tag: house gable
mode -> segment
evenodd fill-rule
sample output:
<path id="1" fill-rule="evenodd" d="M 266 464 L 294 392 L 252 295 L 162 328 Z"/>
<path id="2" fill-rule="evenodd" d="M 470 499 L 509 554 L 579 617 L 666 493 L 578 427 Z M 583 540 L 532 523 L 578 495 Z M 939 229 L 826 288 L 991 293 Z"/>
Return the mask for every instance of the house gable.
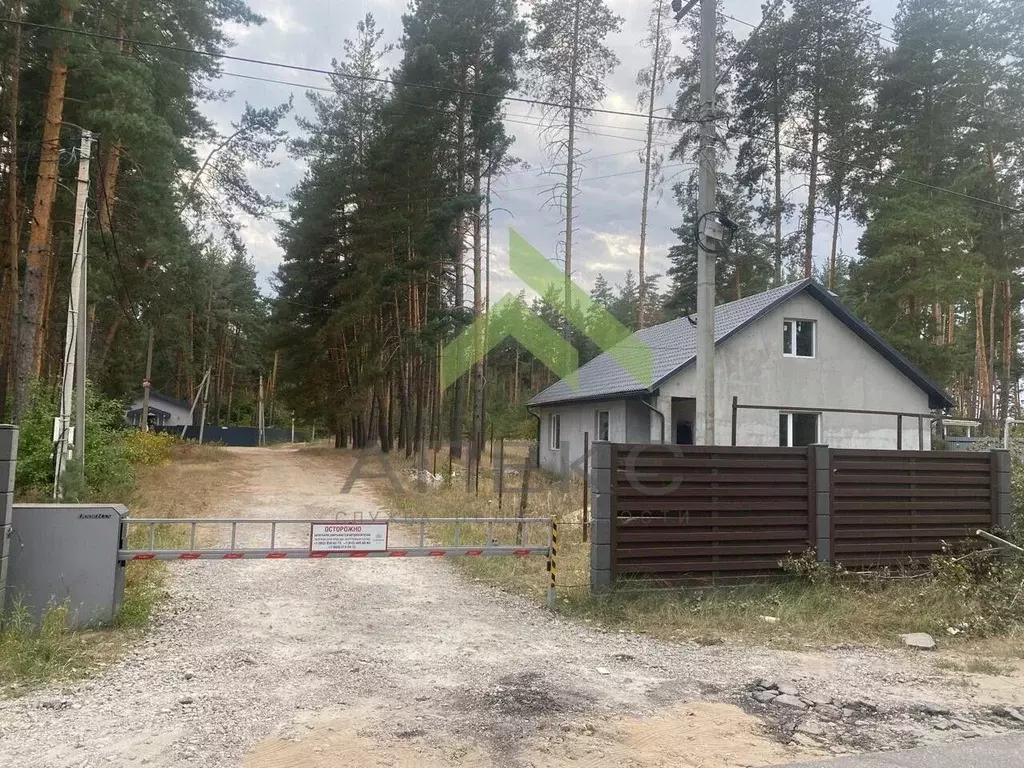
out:
<path id="1" fill-rule="evenodd" d="M 548 405 L 606 399 L 614 397 L 635 397 L 655 391 L 674 376 L 695 364 L 696 346 L 696 327 L 693 317 L 686 317 L 641 331 L 635 335 L 650 346 L 654 359 L 654 383 L 649 389 L 643 386 L 608 353 L 600 355 L 580 369 L 580 390 L 573 390 L 563 381 L 557 382 L 530 400 L 532 405 Z M 927 395 L 929 409 L 944 409 L 953 407 L 953 401 L 937 384 L 839 302 L 831 293 L 812 280 L 804 280 L 715 308 L 716 350 L 730 339 L 764 318 L 795 297 L 803 295 L 813 299 L 889 364 Z M 777 338 L 781 344 L 781 327 Z"/>

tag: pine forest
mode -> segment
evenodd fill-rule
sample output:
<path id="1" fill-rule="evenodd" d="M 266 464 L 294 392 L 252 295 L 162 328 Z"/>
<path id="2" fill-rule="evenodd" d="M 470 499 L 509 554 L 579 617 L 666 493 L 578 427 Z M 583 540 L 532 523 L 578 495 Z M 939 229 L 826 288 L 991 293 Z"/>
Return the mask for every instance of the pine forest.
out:
<path id="1" fill-rule="evenodd" d="M 633 330 L 694 313 L 696 305 L 697 154 L 701 145 L 699 12 L 677 18 L 668 2 L 616 3 L 609 0 L 412 0 L 396 29 L 368 13 L 338 35 L 345 43 L 304 80 L 320 87 L 275 90 L 220 121 L 231 84 L 222 77 L 238 38 L 268 22 L 241 0 L 5 0 L 0 21 L 0 408 L 0 421 L 16 421 L 61 385 L 75 253 L 88 251 L 86 301 L 80 313 L 92 390 L 125 404 L 141 392 L 151 342 L 152 389 L 192 402 L 208 372 L 208 422 L 254 426 L 261 387 L 270 406 L 268 422 L 283 425 L 291 418 L 340 444 L 412 453 L 427 445 L 463 459 L 491 435 L 532 439 L 536 428 L 525 403 L 556 378 L 528 348 L 507 337 L 449 387 L 442 386 L 440 349 L 498 304 L 507 282 L 508 227 L 523 227 L 542 210 L 561 222 L 551 260 L 569 285 L 590 269 L 586 288 L 596 305 Z M 1024 4 L 1017 0 L 901 0 L 889 25 L 864 0 L 765 0 L 759 18 L 734 19 L 728 2 L 719 6 L 716 97 L 717 207 L 737 226 L 729 248 L 717 258 L 716 301 L 725 302 L 813 276 L 951 394 L 959 417 L 993 420 L 1017 415 L 1020 400 L 1024 235 Z M 619 227 L 630 244 L 614 277 L 590 265 L 581 222 L 599 189 L 614 190 L 616 178 L 599 179 L 592 143 L 612 120 L 634 139 L 623 146 L 644 193 L 621 198 Z M 497 209 L 511 206 L 492 192 L 526 169 L 515 128 L 525 119 L 542 147 L 542 189 L 495 225 Z M 554 327 L 587 361 L 599 353 L 582 324 L 566 322 L 562 292 L 534 295 L 523 285 L 518 306 Z M 280 260 L 269 279 L 261 280 L 246 233 L 253 221 L 275 221 Z M 303 169 L 301 182 L 275 196 L 257 184 L 285 158 Z M 626 13 L 642 16 L 643 39 L 622 40 Z M 84 148 L 88 183 L 84 212 L 75 209 Z M 296 74 L 266 65 L 266 78 L 287 81 Z M 85 243 L 74 242 L 78 214 L 88 222 Z"/>

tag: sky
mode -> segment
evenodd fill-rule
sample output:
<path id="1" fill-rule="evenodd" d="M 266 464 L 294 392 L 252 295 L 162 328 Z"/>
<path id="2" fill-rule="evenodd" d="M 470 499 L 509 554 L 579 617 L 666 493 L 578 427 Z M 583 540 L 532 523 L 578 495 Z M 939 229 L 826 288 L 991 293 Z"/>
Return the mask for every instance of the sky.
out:
<path id="1" fill-rule="evenodd" d="M 641 155 L 647 119 L 596 114 L 587 121 L 596 125 L 580 141 L 585 150 L 574 240 L 574 279 L 588 290 L 600 272 L 613 284 L 621 284 L 628 269 L 637 270 L 643 178 Z M 374 15 L 386 41 L 398 42 L 402 33 L 401 15 L 408 9 L 406 0 L 249 0 L 251 8 L 267 19 L 261 27 L 232 26 L 228 31 L 237 42 L 231 54 L 299 66 L 328 69 L 332 58 L 340 58 L 343 40 L 355 37 L 355 24 L 369 12 Z M 491 247 L 492 302 L 506 292 L 516 293 L 525 288 L 507 267 L 509 227 L 558 264 L 563 228 L 559 212 L 545 204 L 550 177 L 543 172 L 549 166 L 536 126 L 540 117 L 525 104 L 509 104 L 507 130 L 517 139 L 510 152 L 529 166 L 516 168 L 494 184 Z M 293 98 L 295 107 L 286 127 L 298 136 L 294 118 L 311 114 L 304 86 L 326 86 L 326 77 L 299 71 L 228 61 L 216 86 L 233 92 L 227 100 L 206 104 L 205 113 L 224 128 L 242 112 L 247 102 L 259 107 L 271 106 Z M 608 0 L 611 9 L 625 19 L 620 32 L 607 40 L 621 62 L 606 83 L 608 95 L 601 106 L 618 111 L 644 112 L 637 105 L 636 73 L 649 63 L 649 52 L 640 46 L 651 5 L 647 1 Z M 648 273 L 664 275 L 669 265 L 668 250 L 677 239 L 671 229 L 681 224 L 681 213 L 670 189 L 675 174 L 690 172 L 685 168 L 665 168 L 666 182 L 652 195 L 648 231 Z M 243 239 L 258 271 L 262 291 L 273 293 L 273 276 L 283 254 L 276 242 L 277 218 L 244 219 Z M 249 178 L 260 191 L 284 201 L 305 171 L 282 147 L 273 169 L 253 169 Z M 719 0 L 722 12 L 754 26 L 761 20 L 760 0 Z M 840 247 L 846 255 L 855 255 L 859 231 L 852 222 L 843 222 Z M 875 20 L 890 24 L 897 0 L 876 0 L 871 6 Z M 815 247 L 815 260 L 822 264 L 829 246 L 830 223 L 822 223 Z M 752 27 L 730 21 L 732 32 L 742 41 Z M 672 103 L 678 84 L 670 82 L 659 106 Z M 251 81 L 237 75 L 269 78 L 299 85 Z M 673 35 L 673 53 L 680 53 L 679 32 Z M 660 288 L 667 288 L 668 278 L 662 278 Z"/>

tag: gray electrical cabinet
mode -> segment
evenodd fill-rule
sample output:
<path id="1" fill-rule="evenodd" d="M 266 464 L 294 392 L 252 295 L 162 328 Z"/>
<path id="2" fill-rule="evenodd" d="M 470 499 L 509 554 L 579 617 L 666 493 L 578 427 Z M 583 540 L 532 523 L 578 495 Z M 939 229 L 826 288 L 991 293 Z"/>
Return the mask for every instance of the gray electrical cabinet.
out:
<path id="1" fill-rule="evenodd" d="M 115 617 L 124 590 L 124 565 L 116 560 L 122 534 L 122 521 L 128 514 L 127 508 L 118 504 L 55 504 L 14 504 L 13 509 L 6 605 L 8 612 L 19 601 L 37 621 L 41 618 L 49 605 L 67 603 L 69 628 L 76 629 L 108 623 Z"/>

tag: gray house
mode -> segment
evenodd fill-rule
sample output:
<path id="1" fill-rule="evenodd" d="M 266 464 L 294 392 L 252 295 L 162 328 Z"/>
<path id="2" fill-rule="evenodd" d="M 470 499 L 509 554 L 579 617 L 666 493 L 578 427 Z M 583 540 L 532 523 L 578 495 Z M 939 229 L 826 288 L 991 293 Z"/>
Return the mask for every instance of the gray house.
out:
<path id="1" fill-rule="evenodd" d="M 738 410 L 737 446 L 796 446 L 821 442 L 839 448 L 896 449 L 898 420 L 893 416 L 828 412 L 829 409 L 881 411 L 920 414 L 952 408 L 953 402 L 942 389 L 838 301 L 834 295 L 813 280 L 806 280 L 715 307 L 715 431 L 718 444 L 730 443 L 733 397 L 741 404 L 780 406 L 772 410 Z M 581 458 L 585 432 L 591 440 L 646 443 L 693 443 L 697 384 L 695 361 L 697 335 L 694 319 L 685 317 L 634 334 L 651 349 L 653 357 L 653 385 L 645 386 L 607 351 L 579 369 L 579 386 L 575 390 L 563 379 L 536 395 L 528 405 L 540 422 L 539 460 L 542 468 L 558 473 Z M 919 420 L 905 417 L 902 428 L 904 449 L 919 447 Z M 924 419 L 923 448 L 930 449 L 930 423 Z"/>
<path id="2" fill-rule="evenodd" d="M 156 391 L 150 391 L 149 422 L 151 426 L 183 426 L 193 424 L 190 415 L 191 406 L 189 402 L 173 398 Z M 130 407 L 126 412 L 126 420 L 129 425 L 137 426 L 141 425 L 143 397 L 139 395 L 132 402 Z"/>

